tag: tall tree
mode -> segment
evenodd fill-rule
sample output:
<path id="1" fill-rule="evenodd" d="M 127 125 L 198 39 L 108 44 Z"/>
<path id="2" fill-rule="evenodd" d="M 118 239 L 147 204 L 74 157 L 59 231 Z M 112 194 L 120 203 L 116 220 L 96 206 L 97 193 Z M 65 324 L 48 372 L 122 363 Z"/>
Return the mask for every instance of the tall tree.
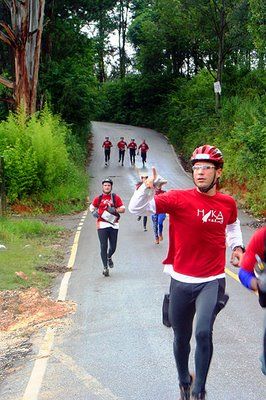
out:
<path id="1" fill-rule="evenodd" d="M 253 37 L 253 41 L 258 54 L 258 65 L 259 69 L 265 69 L 266 57 L 266 4 L 265 0 L 249 0 L 251 16 L 250 21 L 249 28 L 251 32 Z"/>
<path id="2" fill-rule="evenodd" d="M 126 73 L 126 36 L 128 27 L 129 19 L 129 11 L 130 1 L 128 0 L 119 0 L 118 3 L 118 24 L 119 46 L 119 62 L 120 74 L 120 78 L 124 78 Z"/>
<path id="3" fill-rule="evenodd" d="M 6 22 L 0 22 L 0 39 L 5 43 L 11 47 L 14 53 L 15 79 L 13 82 L 3 77 L 0 77 L 0 82 L 9 88 L 13 90 L 13 95 L 16 107 L 23 105 L 27 113 L 32 115 L 36 110 L 37 87 L 38 81 L 39 65 L 44 14 L 45 0 L 24 0 L 23 2 L 18 0 L 3 0 L 10 11 L 11 19 L 11 26 Z"/>

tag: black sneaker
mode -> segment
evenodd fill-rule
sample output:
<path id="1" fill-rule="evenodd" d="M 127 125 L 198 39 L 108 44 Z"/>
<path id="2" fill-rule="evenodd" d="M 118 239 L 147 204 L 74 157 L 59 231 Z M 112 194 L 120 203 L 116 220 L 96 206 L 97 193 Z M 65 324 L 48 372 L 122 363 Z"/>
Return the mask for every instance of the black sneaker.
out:
<path id="1" fill-rule="evenodd" d="M 198 394 L 192 394 L 192 400 L 206 400 L 206 392 L 204 392 L 206 391 L 202 392 Z"/>
<path id="2" fill-rule="evenodd" d="M 179 400 L 189 400 L 191 399 L 190 394 L 191 396 L 191 387 L 194 379 L 192 374 L 191 376 L 190 374 L 190 383 L 188 384 L 183 385 L 179 384 L 180 392 L 180 396 L 181 396 Z"/>
<path id="3" fill-rule="evenodd" d="M 109 271 L 108 267 L 104 267 L 103 272 L 102 272 L 104 276 L 108 277 L 109 275 Z"/>
<path id="4" fill-rule="evenodd" d="M 111 268 L 115 267 L 114 266 L 114 264 L 111 258 L 108 258 L 107 263 L 108 261 L 108 266 Z"/>
<path id="5" fill-rule="evenodd" d="M 187 385 L 179 385 L 180 391 L 180 396 L 181 396 L 179 400 L 190 400 L 190 395 L 191 387 L 188 383 Z"/>

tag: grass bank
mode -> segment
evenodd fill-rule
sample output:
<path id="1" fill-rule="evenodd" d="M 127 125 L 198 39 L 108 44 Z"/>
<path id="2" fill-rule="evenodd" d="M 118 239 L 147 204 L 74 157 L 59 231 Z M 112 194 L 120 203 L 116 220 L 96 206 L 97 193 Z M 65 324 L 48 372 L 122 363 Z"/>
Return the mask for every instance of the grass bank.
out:
<path id="1" fill-rule="evenodd" d="M 53 276 L 44 272 L 48 265 L 54 263 L 59 255 L 60 251 L 54 244 L 57 238 L 62 234 L 63 228 L 47 224 L 41 221 L 29 219 L 12 219 L 0 218 L 0 245 L 5 246 L 5 248 L 0 249 L 0 290 L 10 290 L 29 287 L 33 286 L 42 289 L 48 286 Z"/>

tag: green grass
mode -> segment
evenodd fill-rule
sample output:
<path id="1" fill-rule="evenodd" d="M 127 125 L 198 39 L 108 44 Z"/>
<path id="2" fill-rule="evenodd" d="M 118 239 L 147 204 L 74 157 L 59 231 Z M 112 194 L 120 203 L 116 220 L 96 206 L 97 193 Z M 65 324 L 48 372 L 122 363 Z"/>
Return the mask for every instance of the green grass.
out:
<path id="1" fill-rule="evenodd" d="M 88 174 L 81 169 L 76 169 L 69 177 L 67 181 L 57 185 L 52 188 L 33 196 L 29 199 L 24 199 L 22 204 L 30 206 L 33 214 L 42 214 L 48 212 L 54 214 L 70 214 L 75 212 L 79 212 L 85 209 L 87 205 L 86 200 L 88 193 Z"/>
<path id="2" fill-rule="evenodd" d="M 52 278 L 50 275 L 40 270 L 40 268 L 56 260 L 58 250 L 56 250 L 50 245 L 54 244 L 55 240 L 62 228 L 46 224 L 40 221 L 25 219 L 16 220 L 0 218 L 0 244 L 5 245 L 7 250 L 0 250 L 0 290 L 10 289 L 15 289 L 33 286 L 41 289 L 48 286 Z M 29 278 L 26 281 L 15 274 L 21 271 Z"/>

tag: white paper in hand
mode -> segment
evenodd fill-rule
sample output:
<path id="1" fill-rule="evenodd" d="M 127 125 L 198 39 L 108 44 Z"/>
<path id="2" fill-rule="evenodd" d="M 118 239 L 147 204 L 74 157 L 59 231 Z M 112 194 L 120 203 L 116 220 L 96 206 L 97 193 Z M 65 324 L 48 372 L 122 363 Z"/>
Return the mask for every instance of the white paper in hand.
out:
<path id="1" fill-rule="evenodd" d="M 102 214 L 101 217 L 103 219 L 108 222 L 112 223 L 112 224 L 116 222 L 117 218 L 116 216 L 112 214 L 105 210 Z"/>

